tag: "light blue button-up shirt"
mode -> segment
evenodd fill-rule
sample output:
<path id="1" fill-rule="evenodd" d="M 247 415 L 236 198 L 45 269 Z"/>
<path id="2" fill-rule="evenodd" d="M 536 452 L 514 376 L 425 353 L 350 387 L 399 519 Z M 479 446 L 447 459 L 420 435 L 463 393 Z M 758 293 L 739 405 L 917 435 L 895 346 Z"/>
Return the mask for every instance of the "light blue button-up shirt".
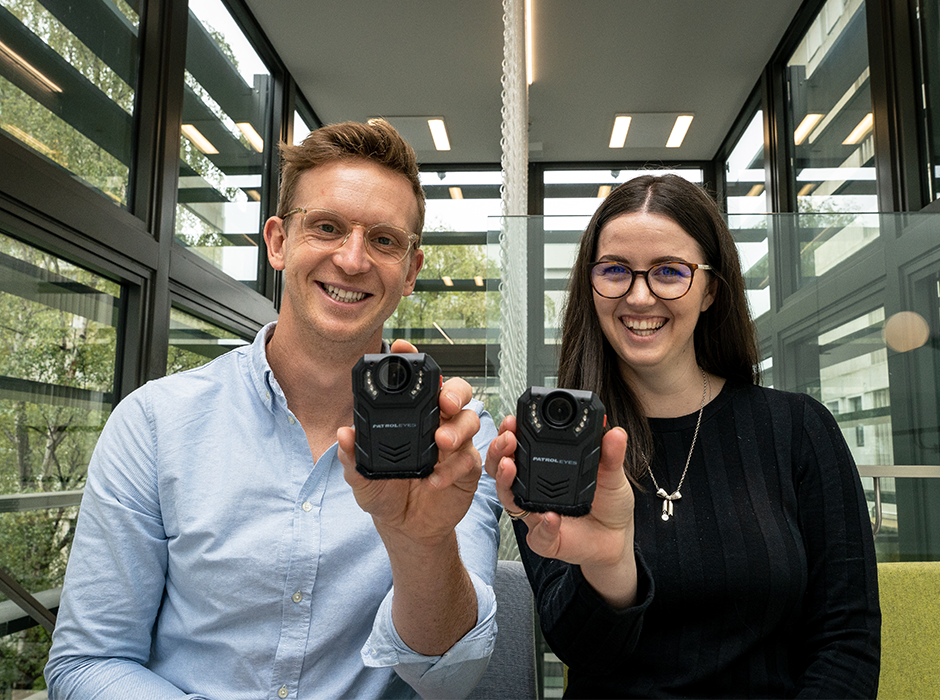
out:
<path id="1" fill-rule="evenodd" d="M 333 446 L 314 463 L 303 428 L 290 410 L 266 360 L 265 344 L 274 324 L 260 331 L 253 344 L 233 351 L 197 369 L 148 383 L 120 402 L 102 432 L 91 462 L 46 673 L 52 700 L 191 698 L 228 699 L 416 697 L 451 697 L 466 694 L 482 672 L 496 636 L 493 585 L 500 509 L 492 480 L 484 473 L 469 511 L 456 530 L 461 554 L 477 593 L 478 625 L 441 658 L 417 655 L 400 640 L 391 619 L 392 578 L 387 554 L 369 516 L 358 507 Z M 478 401 L 469 405 L 481 415 L 481 429 L 473 442 L 483 456 L 497 429 Z"/>

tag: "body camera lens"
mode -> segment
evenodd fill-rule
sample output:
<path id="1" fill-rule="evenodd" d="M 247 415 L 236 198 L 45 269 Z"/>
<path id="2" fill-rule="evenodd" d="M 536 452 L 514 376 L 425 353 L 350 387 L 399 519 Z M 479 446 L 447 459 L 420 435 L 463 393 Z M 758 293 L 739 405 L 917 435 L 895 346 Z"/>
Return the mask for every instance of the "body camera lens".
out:
<path id="1" fill-rule="evenodd" d="M 384 391 L 390 393 L 398 393 L 404 389 L 409 385 L 411 377 L 411 368 L 407 361 L 396 355 L 390 355 L 379 364 L 377 373 L 377 377 L 380 388 Z"/>
<path id="2" fill-rule="evenodd" d="M 547 396 L 543 404 L 543 410 L 545 419 L 548 424 L 556 428 L 562 428 L 568 425 L 572 420 L 577 412 L 577 408 L 571 396 L 565 393 L 555 392 Z"/>

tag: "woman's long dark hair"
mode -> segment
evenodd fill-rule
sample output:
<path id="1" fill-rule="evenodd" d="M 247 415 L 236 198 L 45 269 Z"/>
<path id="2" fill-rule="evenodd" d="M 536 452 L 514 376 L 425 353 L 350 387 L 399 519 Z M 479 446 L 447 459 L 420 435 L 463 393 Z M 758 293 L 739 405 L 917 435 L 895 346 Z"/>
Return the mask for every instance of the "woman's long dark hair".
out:
<path id="1" fill-rule="evenodd" d="M 629 436 L 624 469 L 635 483 L 647 469 L 645 459 L 652 456 L 652 435 L 636 395 L 620 374 L 617 355 L 602 331 L 596 312 L 588 265 L 596 259 L 598 240 L 602 229 L 611 220 L 622 215 L 639 212 L 661 215 L 675 222 L 699 244 L 717 282 L 714 302 L 699 318 L 694 333 L 694 345 L 698 364 L 707 371 L 724 379 L 759 383 L 759 356 L 754 328 L 749 313 L 736 245 L 714 200 L 700 187 L 676 175 L 642 176 L 624 183 L 611 192 L 595 213 L 581 238 L 578 256 L 568 286 L 568 299 L 564 310 L 558 387 L 594 391 L 607 408 L 608 425 L 623 427 Z"/>

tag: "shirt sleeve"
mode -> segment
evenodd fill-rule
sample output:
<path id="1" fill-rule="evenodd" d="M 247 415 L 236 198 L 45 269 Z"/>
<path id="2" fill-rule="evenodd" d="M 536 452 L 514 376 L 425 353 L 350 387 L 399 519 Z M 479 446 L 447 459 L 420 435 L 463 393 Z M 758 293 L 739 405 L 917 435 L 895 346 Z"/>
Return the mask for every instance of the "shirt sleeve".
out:
<path id="1" fill-rule="evenodd" d="M 821 404 L 806 397 L 803 413 L 803 431 L 797 487 L 800 504 L 800 526 L 806 548 L 808 576 L 802 628 L 803 672 L 797 680 L 800 698 L 874 698 L 877 692 L 880 663 L 880 611 L 877 584 L 877 565 L 869 516 L 857 469 L 836 421 Z"/>
<path id="2" fill-rule="evenodd" d="M 412 651 L 399 637 L 392 620 L 392 604 L 394 588 L 385 598 L 376 616 L 372 633 L 361 651 L 363 662 L 369 667 L 391 667 L 423 697 L 458 698 L 466 696 L 477 683 L 485 670 L 494 646 L 497 631 L 495 619 L 496 603 L 493 587 L 499 538 L 498 520 L 502 509 L 496 494 L 495 482 L 484 470 L 469 510 L 456 529 L 461 558 L 473 584 L 478 604 L 477 625 L 441 656 L 425 656 Z M 480 402 L 475 400 L 467 405 L 481 416 L 481 428 L 473 440 L 483 460 L 490 443 L 497 435 L 495 424 Z"/>
<path id="3" fill-rule="evenodd" d="M 141 665 L 149 658 L 152 631 L 165 586 L 167 563 L 167 543 L 157 493 L 150 422 L 143 399 L 147 389 L 142 389 L 121 402 L 112 414 L 96 446 L 89 469 L 45 675 L 51 700 L 124 700 L 130 697 L 144 697 L 156 700 L 175 698 L 204 699 L 203 695 L 189 695 Z"/>

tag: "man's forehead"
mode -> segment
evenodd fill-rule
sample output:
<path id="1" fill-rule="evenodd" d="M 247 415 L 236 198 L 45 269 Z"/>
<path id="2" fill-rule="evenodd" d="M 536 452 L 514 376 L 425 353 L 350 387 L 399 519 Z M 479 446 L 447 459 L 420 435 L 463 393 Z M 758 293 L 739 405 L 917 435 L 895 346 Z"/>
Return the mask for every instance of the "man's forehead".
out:
<path id="1" fill-rule="evenodd" d="M 362 159 L 349 159 L 331 162 L 306 170 L 299 176 L 292 206 L 318 207 L 334 209 L 352 218 L 369 215 L 390 223 L 402 223 L 407 227 L 413 226 L 418 220 L 418 201 L 410 181 L 406 176 L 378 163 Z M 392 215 L 403 218 L 405 222 L 385 221 Z M 363 223 L 379 223 L 375 220 Z"/>

